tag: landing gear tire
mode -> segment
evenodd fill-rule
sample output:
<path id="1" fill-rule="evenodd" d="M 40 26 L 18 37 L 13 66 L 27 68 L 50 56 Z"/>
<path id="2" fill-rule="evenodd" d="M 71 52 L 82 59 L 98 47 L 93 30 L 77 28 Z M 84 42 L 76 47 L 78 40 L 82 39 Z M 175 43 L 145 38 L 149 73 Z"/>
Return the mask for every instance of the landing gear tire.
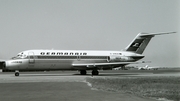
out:
<path id="1" fill-rule="evenodd" d="M 82 75 L 86 75 L 87 74 L 86 70 L 80 70 L 80 74 Z"/>
<path id="2" fill-rule="evenodd" d="M 15 70 L 15 76 L 19 76 L 20 75 L 18 70 Z"/>
<path id="3" fill-rule="evenodd" d="M 15 72 L 15 76 L 19 76 L 19 72 Z"/>
<path id="4" fill-rule="evenodd" d="M 99 75 L 99 74 L 98 70 L 93 70 L 92 73 L 92 75 Z"/>

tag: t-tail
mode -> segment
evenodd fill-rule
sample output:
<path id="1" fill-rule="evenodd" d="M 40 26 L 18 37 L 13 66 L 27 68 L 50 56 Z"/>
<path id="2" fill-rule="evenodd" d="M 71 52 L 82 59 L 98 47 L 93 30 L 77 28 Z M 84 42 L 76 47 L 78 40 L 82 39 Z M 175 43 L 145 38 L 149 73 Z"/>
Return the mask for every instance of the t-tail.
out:
<path id="1" fill-rule="evenodd" d="M 125 51 L 129 51 L 134 52 L 140 54 L 142 54 L 144 51 L 146 47 L 152 38 L 153 37 L 156 35 L 170 34 L 175 33 L 177 32 L 164 32 L 162 33 L 139 33 L 133 40 L 125 49 Z"/>

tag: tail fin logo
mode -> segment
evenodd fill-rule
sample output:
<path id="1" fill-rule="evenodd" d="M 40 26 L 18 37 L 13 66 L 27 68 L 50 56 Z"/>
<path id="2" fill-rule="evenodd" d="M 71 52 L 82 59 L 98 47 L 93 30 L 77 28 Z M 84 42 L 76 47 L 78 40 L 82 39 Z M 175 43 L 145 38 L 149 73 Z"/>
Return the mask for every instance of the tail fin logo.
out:
<path id="1" fill-rule="evenodd" d="M 133 42 L 132 47 L 137 47 L 137 49 L 140 45 L 140 43 L 134 43 Z"/>

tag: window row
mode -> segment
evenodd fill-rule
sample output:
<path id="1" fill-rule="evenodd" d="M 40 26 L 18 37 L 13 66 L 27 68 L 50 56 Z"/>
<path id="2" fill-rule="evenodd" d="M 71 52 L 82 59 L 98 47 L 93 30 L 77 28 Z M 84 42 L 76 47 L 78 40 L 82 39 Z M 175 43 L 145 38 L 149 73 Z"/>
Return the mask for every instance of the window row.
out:
<path id="1" fill-rule="evenodd" d="M 37 56 L 38 59 L 107 59 L 107 57 L 105 56 Z"/>

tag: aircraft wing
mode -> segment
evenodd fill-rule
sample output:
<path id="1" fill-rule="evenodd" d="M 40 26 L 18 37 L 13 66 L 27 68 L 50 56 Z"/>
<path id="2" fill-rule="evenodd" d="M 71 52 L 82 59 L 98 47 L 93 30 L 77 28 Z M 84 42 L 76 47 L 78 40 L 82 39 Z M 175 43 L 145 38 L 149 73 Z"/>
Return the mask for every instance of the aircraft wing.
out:
<path id="1" fill-rule="evenodd" d="M 107 66 L 113 66 L 111 67 L 116 66 L 124 65 L 131 64 L 137 64 L 140 62 L 113 62 L 111 63 L 75 63 L 71 65 L 74 67 L 85 67 L 89 68 L 87 67 L 91 68 L 94 67 Z"/>

